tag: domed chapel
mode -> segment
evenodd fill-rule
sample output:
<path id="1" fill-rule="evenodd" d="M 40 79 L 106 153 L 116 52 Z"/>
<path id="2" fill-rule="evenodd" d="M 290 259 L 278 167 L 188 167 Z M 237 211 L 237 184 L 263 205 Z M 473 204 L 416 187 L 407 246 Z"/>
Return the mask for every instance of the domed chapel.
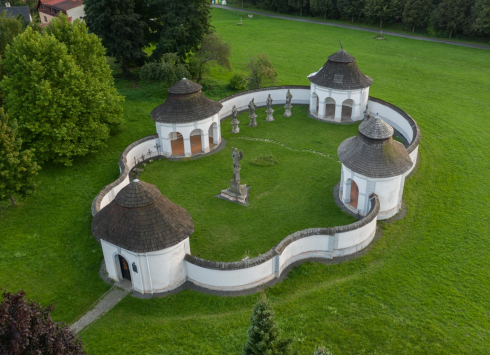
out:
<path id="1" fill-rule="evenodd" d="M 158 138 L 142 139 L 140 145 L 130 145 L 122 155 L 125 160 L 130 161 L 129 152 L 137 158 L 156 143 L 161 147 L 159 154 L 168 157 L 187 157 L 210 152 L 221 144 L 221 114 L 225 116 L 235 107 L 244 111 L 252 98 L 259 106 L 266 106 L 265 97 L 274 95 L 277 103 L 290 89 L 297 98 L 295 104 L 309 105 L 309 113 L 314 118 L 333 123 L 354 123 L 361 120 L 357 135 L 343 141 L 338 148 L 338 155 L 341 165 L 339 200 L 348 210 L 361 216 L 364 220 L 345 226 L 329 228 L 323 235 L 321 229 L 312 229 L 293 233 L 268 252 L 253 259 L 224 263 L 200 259 L 191 255 L 189 237 L 194 231 L 193 219 L 188 212 L 162 195 L 157 187 L 136 179 L 130 182 L 128 175 L 104 189 L 94 202 L 96 209 L 92 223 L 92 233 L 102 246 L 105 267 L 108 277 L 116 281 L 129 280 L 134 290 L 143 294 L 165 292 L 178 288 L 187 281 L 199 287 L 225 292 L 252 289 L 280 276 L 290 263 L 317 257 L 331 258 L 352 254 L 367 246 L 376 234 L 376 220 L 389 218 L 398 213 L 401 207 L 405 178 L 412 170 L 417 159 L 420 132 L 416 123 L 410 116 L 394 106 L 381 100 L 369 97 L 369 89 L 374 80 L 361 72 L 352 56 L 342 49 L 331 55 L 319 71 L 309 75 L 310 87 L 276 87 L 259 89 L 233 95 L 218 102 L 205 98 L 201 86 L 185 78 L 168 89 L 168 99 L 150 113 L 156 124 Z M 394 140 L 395 128 L 410 142 L 408 146 Z M 369 111 L 374 109 L 380 111 L 374 118 Z M 126 166 L 125 174 L 129 174 L 130 167 Z"/>

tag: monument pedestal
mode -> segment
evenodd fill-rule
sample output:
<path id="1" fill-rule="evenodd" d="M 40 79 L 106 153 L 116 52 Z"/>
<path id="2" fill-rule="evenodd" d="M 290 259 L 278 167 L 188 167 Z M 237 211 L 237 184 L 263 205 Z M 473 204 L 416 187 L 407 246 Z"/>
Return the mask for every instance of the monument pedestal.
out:
<path id="1" fill-rule="evenodd" d="M 265 122 L 266 120 L 266 122 L 275 121 L 274 116 L 273 118 L 273 114 L 274 110 L 272 108 L 268 108 L 266 111 L 267 115 Z"/>
<path id="2" fill-rule="evenodd" d="M 291 108 L 294 107 L 290 104 L 286 104 L 284 107 L 285 109 L 285 113 L 282 115 L 285 117 L 291 117 L 293 115 L 291 111 Z"/>
<path id="3" fill-rule="evenodd" d="M 220 197 L 230 201 L 239 203 L 244 205 L 248 205 L 248 199 L 250 186 L 244 185 L 239 185 L 239 187 L 238 191 L 232 187 L 229 188 L 221 191 Z"/>
<path id="4" fill-rule="evenodd" d="M 249 114 L 250 122 L 248 126 L 252 127 L 256 127 L 257 126 L 257 122 L 256 120 L 257 116 L 255 113 L 250 115 Z"/>

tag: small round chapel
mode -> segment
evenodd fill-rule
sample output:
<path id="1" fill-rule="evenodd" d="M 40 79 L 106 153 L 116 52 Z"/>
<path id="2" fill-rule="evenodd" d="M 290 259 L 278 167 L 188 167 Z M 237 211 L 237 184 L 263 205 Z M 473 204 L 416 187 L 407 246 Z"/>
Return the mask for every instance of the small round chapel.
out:
<path id="1" fill-rule="evenodd" d="M 101 242 L 107 274 L 110 278 L 119 282 L 125 279 L 131 281 L 133 289 L 141 293 L 153 293 L 171 290 L 178 287 L 186 281 L 186 273 L 184 259 L 185 255 L 190 253 L 189 237 L 194 231 L 193 221 L 189 213 L 184 209 L 163 196 L 156 186 L 135 179 L 121 190 L 112 201 L 95 215 L 92 222 L 92 233 Z"/>
<path id="2" fill-rule="evenodd" d="M 152 119 L 156 122 L 156 128 L 159 139 L 159 144 L 162 150 L 163 155 L 170 156 L 184 156 L 189 157 L 196 154 L 207 153 L 218 146 L 221 141 L 220 117 L 219 113 L 223 105 L 216 101 L 206 98 L 201 90 L 202 86 L 190 80 L 184 78 L 168 89 L 168 96 L 165 102 L 152 110 L 151 115 Z"/>
<path id="3" fill-rule="evenodd" d="M 369 92 L 369 88 L 373 82 L 371 78 L 363 74 L 358 67 L 353 56 L 349 55 L 343 48 L 328 57 L 328 60 L 319 71 L 311 74 L 308 77 L 311 83 L 310 90 L 310 105 L 309 110 L 311 115 L 315 118 L 337 122 L 346 121 L 357 121 L 363 119 L 363 111 L 368 102 Z"/>
<path id="4" fill-rule="evenodd" d="M 397 213 L 401 206 L 404 184 L 406 175 L 412 167 L 413 163 L 404 145 L 393 140 L 394 129 L 379 117 L 372 118 L 368 117 L 360 124 L 358 135 L 344 140 L 338 148 L 338 155 L 342 164 L 340 188 L 340 198 L 344 205 L 350 209 L 363 215 L 367 214 L 370 208 L 369 196 L 374 193 L 378 196 L 380 203 L 380 211 L 377 219 L 388 219 Z"/>

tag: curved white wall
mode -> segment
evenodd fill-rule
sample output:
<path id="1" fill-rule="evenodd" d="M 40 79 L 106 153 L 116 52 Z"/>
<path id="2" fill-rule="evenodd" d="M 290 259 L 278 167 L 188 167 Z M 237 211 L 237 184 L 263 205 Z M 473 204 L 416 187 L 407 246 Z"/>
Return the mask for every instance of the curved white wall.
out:
<path id="1" fill-rule="evenodd" d="M 113 244 L 101 239 L 101 243 L 107 272 L 109 277 L 116 281 L 122 281 L 122 276 L 119 263 L 118 255 L 123 256 L 128 263 L 131 275 L 131 280 L 133 289 L 141 293 L 152 293 L 168 291 L 176 288 L 183 284 L 186 280 L 186 272 L 184 262 L 184 258 L 186 254 L 190 253 L 189 239 L 187 238 L 175 246 L 158 251 L 145 253 L 137 253 L 123 249 Z M 133 262 L 136 267 L 136 272 L 133 268 Z"/>

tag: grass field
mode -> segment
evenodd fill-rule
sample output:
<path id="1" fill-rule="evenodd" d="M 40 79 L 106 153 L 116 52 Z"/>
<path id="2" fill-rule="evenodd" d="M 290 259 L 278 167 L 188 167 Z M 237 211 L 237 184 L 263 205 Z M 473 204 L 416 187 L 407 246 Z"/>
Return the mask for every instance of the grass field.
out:
<path id="1" fill-rule="evenodd" d="M 422 132 L 420 167 L 414 177 L 406 182 L 404 197 L 408 212 L 404 219 L 391 224 L 380 223 L 381 237 L 363 257 L 336 265 L 308 263 L 295 268 L 286 280 L 266 290 L 285 335 L 295 339 L 294 347 L 302 354 L 311 354 L 315 345 L 328 344 L 335 354 L 487 354 L 490 347 L 490 241 L 488 208 L 490 191 L 488 183 L 490 160 L 487 147 L 490 136 L 490 123 L 487 118 L 490 107 L 490 52 L 392 37 L 376 42 L 369 33 L 279 20 L 257 16 L 236 27 L 241 14 L 213 9 L 213 23 L 217 30 L 232 46 L 232 62 L 235 69 L 241 69 L 251 55 L 263 52 L 270 56 L 279 74 L 279 84 L 309 84 L 305 76 L 319 69 L 330 54 L 338 50 L 337 40 L 341 39 L 345 49 L 356 58 L 361 71 L 375 79 L 370 94 L 393 103 L 412 115 L 419 124 Z M 0 204 L 0 285 L 14 291 L 24 287 L 29 297 L 38 298 L 45 304 L 54 301 L 58 303 L 56 319 L 72 322 L 109 287 L 99 280 L 97 273 L 102 257 L 99 247 L 90 235 L 90 202 L 103 186 L 118 176 L 117 160 L 121 150 L 132 141 L 154 132 L 154 125 L 149 116 L 151 109 L 163 101 L 164 91 L 156 86 L 139 88 L 128 82 L 119 82 L 120 92 L 126 96 L 124 126 L 101 153 L 81 159 L 69 168 L 45 166 L 40 177 L 42 184 L 37 193 L 14 210 L 5 203 Z M 238 354 L 245 340 L 249 317 L 258 295 L 225 298 L 187 291 L 164 298 L 144 300 L 127 297 L 111 311 L 81 334 L 88 354 Z M 227 94 L 226 83 L 232 73 L 216 69 L 207 96 L 217 98 Z"/>

